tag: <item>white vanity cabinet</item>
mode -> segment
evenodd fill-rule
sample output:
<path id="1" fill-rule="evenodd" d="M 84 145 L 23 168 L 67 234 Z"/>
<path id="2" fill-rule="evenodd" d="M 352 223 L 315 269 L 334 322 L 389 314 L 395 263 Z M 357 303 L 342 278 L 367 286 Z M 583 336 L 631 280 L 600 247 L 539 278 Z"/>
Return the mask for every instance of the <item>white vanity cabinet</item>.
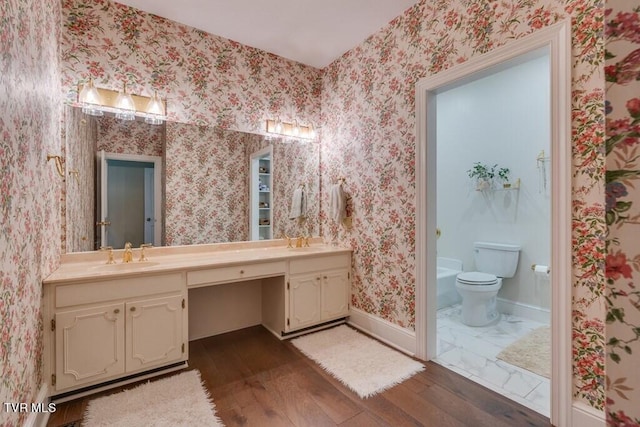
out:
<path id="1" fill-rule="evenodd" d="M 58 394 L 186 360 L 188 356 L 187 333 L 187 297 L 185 275 L 181 272 L 168 274 L 77 283 L 62 283 L 45 286 L 45 318 L 50 320 L 50 331 L 45 338 L 46 356 L 45 368 L 51 377 L 52 394 Z"/>
<path id="2" fill-rule="evenodd" d="M 349 253 L 328 256 L 302 259 L 290 261 L 288 285 L 289 313 L 286 330 L 287 332 L 308 327 L 347 316 L 349 312 L 350 282 L 350 274 L 351 262 Z"/>

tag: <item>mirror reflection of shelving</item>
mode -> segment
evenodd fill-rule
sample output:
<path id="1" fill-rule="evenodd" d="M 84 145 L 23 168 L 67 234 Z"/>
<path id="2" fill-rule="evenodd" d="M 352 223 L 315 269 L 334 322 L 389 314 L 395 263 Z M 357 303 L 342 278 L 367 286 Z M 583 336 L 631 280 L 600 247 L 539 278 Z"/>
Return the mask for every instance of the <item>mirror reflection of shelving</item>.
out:
<path id="1" fill-rule="evenodd" d="M 273 223 L 272 176 L 272 148 L 268 147 L 264 149 L 256 152 L 251 155 L 251 201 L 250 226 L 251 240 L 264 240 L 272 238 Z"/>

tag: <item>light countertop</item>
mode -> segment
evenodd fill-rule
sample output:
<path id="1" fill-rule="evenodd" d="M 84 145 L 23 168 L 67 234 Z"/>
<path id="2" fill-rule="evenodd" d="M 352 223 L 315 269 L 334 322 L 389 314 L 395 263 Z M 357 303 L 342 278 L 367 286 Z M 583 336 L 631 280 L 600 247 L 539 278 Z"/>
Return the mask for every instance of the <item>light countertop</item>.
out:
<path id="1" fill-rule="evenodd" d="M 115 264 L 106 264 L 108 256 L 106 252 L 84 252 L 63 255 L 60 267 L 44 280 L 43 285 L 51 284 L 122 278 L 170 272 L 196 270 L 246 264 L 280 261 L 317 256 L 324 256 L 351 252 L 351 249 L 324 244 L 320 238 L 310 239 L 310 247 L 287 248 L 286 241 L 278 240 L 199 245 L 149 248 L 145 249 L 146 261 L 138 261 L 140 249 L 133 249 L 133 263 L 122 263 L 122 250 L 113 250 Z"/>

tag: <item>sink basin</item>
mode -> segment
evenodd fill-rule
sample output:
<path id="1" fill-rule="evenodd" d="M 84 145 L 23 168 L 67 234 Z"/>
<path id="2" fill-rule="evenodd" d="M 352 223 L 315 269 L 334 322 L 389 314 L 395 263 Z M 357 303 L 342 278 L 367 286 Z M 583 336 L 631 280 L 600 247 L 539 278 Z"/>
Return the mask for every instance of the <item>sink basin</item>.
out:
<path id="1" fill-rule="evenodd" d="M 148 268 L 159 265 L 159 262 L 150 262 L 147 261 L 143 262 L 120 263 L 112 264 L 104 264 L 92 267 L 91 268 L 92 271 L 108 272 L 127 271 L 133 271 Z"/>

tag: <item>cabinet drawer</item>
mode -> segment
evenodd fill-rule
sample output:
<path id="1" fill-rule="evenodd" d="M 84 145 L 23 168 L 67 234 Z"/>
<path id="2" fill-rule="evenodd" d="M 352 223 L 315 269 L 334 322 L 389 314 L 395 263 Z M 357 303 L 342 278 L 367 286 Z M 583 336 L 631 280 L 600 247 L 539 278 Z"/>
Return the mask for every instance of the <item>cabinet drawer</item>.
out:
<path id="1" fill-rule="evenodd" d="M 197 271 L 191 271 L 187 273 L 187 287 L 193 287 L 214 284 L 219 284 L 250 279 L 254 279 L 284 275 L 286 271 L 286 262 L 276 262 L 238 265 L 236 266 L 215 268 Z"/>
<path id="2" fill-rule="evenodd" d="M 126 278 L 56 286 L 55 293 L 55 304 L 56 308 L 85 304 L 129 298 L 133 298 L 148 295 L 155 295 L 169 292 L 182 291 L 184 284 L 184 277 L 182 273 L 167 274 L 150 276 L 135 278 Z"/>
<path id="3" fill-rule="evenodd" d="M 289 270 L 289 274 L 296 274 L 316 271 L 320 271 L 341 268 L 351 268 L 350 253 L 346 253 L 342 254 L 320 257 L 321 256 L 295 260 L 290 261 Z"/>

